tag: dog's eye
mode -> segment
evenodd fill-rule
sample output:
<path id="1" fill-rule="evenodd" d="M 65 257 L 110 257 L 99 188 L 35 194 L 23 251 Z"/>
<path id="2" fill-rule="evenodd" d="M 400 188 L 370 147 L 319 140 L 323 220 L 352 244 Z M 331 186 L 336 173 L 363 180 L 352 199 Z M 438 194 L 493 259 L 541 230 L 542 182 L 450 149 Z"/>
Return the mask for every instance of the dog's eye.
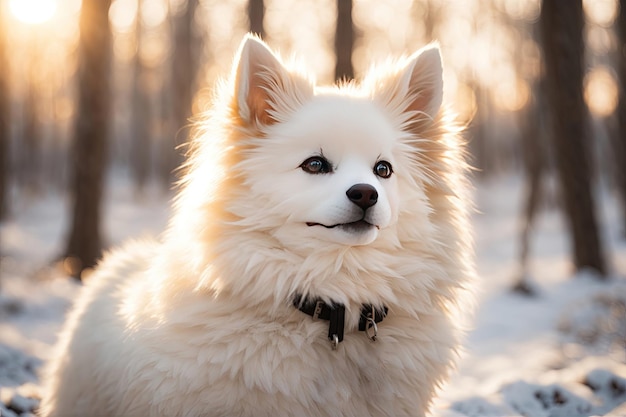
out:
<path id="1" fill-rule="evenodd" d="M 305 172 L 312 174 L 318 174 L 329 173 L 332 171 L 330 163 L 326 159 L 322 157 L 316 156 L 318 157 L 311 157 L 305 160 L 300 166 Z"/>
<path id="2" fill-rule="evenodd" d="M 382 178 L 388 178 L 392 175 L 393 171 L 392 167 L 390 163 L 386 161 L 380 161 L 375 165 L 374 169 L 374 173 L 378 176 Z"/>

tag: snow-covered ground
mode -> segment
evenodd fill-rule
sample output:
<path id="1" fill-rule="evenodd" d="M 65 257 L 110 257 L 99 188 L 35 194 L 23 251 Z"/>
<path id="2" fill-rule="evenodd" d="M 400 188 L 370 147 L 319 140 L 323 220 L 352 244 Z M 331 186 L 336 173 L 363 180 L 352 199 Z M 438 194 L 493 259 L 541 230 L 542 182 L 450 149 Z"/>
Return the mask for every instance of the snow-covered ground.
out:
<path id="1" fill-rule="evenodd" d="M 447 417 L 470 416 L 501 416 L 568 417 L 599 415 L 626 416 L 626 242 L 621 240 L 616 202 L 609 193 L 600 193 L 599 217 L 610 266 L 610 282 L 602 283 L 589 271 L 572 276 L 573 269 L 568 257 L 568 242 L 562 218 L 556 209 L 543 209 L 532 234 L 530 276 L 539 295 L 531 298 L 512 293 L 510 288 L 520 270 L 517 262 L 519 221 L 522 181 L 514 176 L 478 184 L 475 197 L 478 212 L 475 216 L 476 242 L 480 282 L 473 330 L 469 333 L 458 371 L 443 391 L 437 405 L 440 414 Z M 47 358 L 66 311 L 77 293 L 78 285 L 67 279 L 61 269 L 51 263 L 62 251 L 67 225 L 67 200 L 56 195 L 33 197 L 15 193 L 11 220 L 0 223 L 0 416 L 29 415 L 35 406 L 38 389 L 37 369 Z M 169 211 L 169 194 L 153 190 L 139 199 L 127 181 L 116 178 L 111 184 L 106 200 L 105 237 L 112 246 L 129 236 L 156 235 L 165 227 Z"/>
<path id="2" fill-rule="evenodd" d="M 475 197 L 478 212 L 474 218 L 479 277 L 479 292 L 473 330 L 468 335 L 464 353 L 457 373 L 443 392 L 441 403 L 466 416 L 494 416 L 571 417 L 597 415 L 626 416 L 626 409 L 616 410 L 626 399 L 626 246 L 619 224 L 618 205 L 610 194 L 598 191 L 598 214 L 610 269 L 610 282 L 600 282 L 591 271 L 573 275 L 574 268 L 569 258 L 569 243 L 562 217 L 557 208 L 543 208 L 532 232 L 529 276 L 539 295 L 530 298 L 511 292 L 510 287 L 521 271 L 518 263 L 520 219 L 523 184 L 519 178 L 511 177 L 477 185 Z M 604 384 L 598 381 L 602 374 Z"/>

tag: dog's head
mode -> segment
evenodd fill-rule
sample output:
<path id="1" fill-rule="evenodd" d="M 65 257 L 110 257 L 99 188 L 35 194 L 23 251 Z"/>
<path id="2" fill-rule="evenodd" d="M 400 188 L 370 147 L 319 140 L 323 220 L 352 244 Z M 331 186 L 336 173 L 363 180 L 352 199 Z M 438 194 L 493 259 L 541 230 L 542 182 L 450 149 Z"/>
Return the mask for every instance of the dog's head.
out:
<path id="1" fill-rule="evenodd" d="M 288 70 L 263 42 L 253 37 L 245 37 L 235 62 L 231 85 L 232 99 L 229 107 L 230 117 L 238 128 L 230 143 L 238 155 L 232 168 L 239 179 L 238 194 L 233 195 L 227 211 L 235 215 L 239 224 L 253 230 L 269 232 L 286 247 L 300 246 L 306 248 L 337 244 L 351 246 L 372 244 L 385 229 L 395 228 L 406 189 L 416 189 L 415 180 L 421 175 L 426 179 L 429 171 L 415 172 L 415 161 L 419 159 L 418 138 L 411 130 L 418 124 L 432 123 L 440 108 L 442 97 L 442 71 L 439 50 L 435 47 L 424 48 L 382 76 L 371 77 L 359 87 L 349 84 L 330 89 L 318 89 L 302 75 Z"/>
<path id="2" fill-rule="evenodd" d="M 192 144 L 188 166 L 167 238 L 178 249 L 173 275 L 188 269 L 191 282 L 200 278 L 199 286 L 214 291 L 228 290 L 247 303 L 270 299 L 277 303 L 292 302 L 294 294 L 328 297 L 343 303 L 387 303 L 402 297 L 424 296 L 403 304 L 419 306 L 432 304 L 429 287 L 444 295 L 453 278 L 472 274 L 466 256 L 471 241 L 467 225 L 465 169 L 459 131 L 442 106 L 442 64 L 437 46 L 426 47 L 407 58 L 373 69 L 363 81 L 319 89 L 309 79 L 285 65 L 261 40 L 246 36 L 239 50 L 229 82 L 222 84 L 214 106 L 198 126 L 201 130 Z M 434 277 L 446 276 L 433 285 Z M 442 265 L 450 268 L 441 274 Z"/>

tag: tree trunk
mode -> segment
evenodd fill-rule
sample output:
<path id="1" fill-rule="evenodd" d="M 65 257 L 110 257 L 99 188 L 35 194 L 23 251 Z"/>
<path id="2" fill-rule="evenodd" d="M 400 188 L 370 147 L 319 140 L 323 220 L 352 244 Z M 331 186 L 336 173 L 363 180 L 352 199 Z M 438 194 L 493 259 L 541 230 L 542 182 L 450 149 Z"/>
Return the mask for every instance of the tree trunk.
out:
<path id="1" fill-rule="evenodd" d="M 339 81 L 343 79 L 349 80 L 354 78 L 354 71 L 352 63 L 352 57 L 355 35 L 352 17 L 353 0 L 337 0 L 337 16 L 335 40 L 336 68 L 335 66 L 335 80 Z"/>
<path id="2" fill-rule="evenodd" d="M 540 90 L 533 82 L 531 98 L 525 111 L 519 113 L 519 120 L 520 124 L 522 152 L 526 184 L 525 185 L 525 204 L 523 210 L 522 229 L 520 237 L 520 274 L 512 289 L 517 292 L 528 295 L 534 295 L 534 291 L 529 280 L 528 271 L 528 260 L 530 249 L 531 232 L 541 201 L 542 192 L 541 185 L 547 158 L 542 145 L 543 137 L 540 126 Z"/>
<path id="3" fill-rule="evenodd" d="M 249 0 L 248 3 L 248 10 L 247 10 L 249 22 L 249 30 L 250 32 L 258 35 L 259 37 L 264 38 L 265 37 L 264 26 L 264 17 L 265 9 L 264 0 Z"/>
<path id="4" fill-rule="evenodd" d="M 150 168 L 150 152 L 151 148 L 150 133 L 150 125 L 151 121 L 150 112 L 150 103 L 147 91 L 146 80 L 146 70 L 141 57 L 143 28 L 141 21 L 142 2 L 139 0 L 135 30 L 135 38 L 137 46 L 137 51 L 134 59 L 133 72 L 133 79 L 132 106 L 133 118 L 131 122 L 132 135 L 131 142 L 131 168 L 137 192 L 142 195 L 149 176 Z"/>
<path id="5" fill-rule="evenodd" d="M 107 148 L 107 138 L 110 122 L 110 57 L 111 37 L 108 16 L 110 0 L 85 0 L 82 5 L 80 20 L 80 64 L 78 74 L 78 110 L 73 142 L 72 155 L 73 171 L 72 175 L 73 207 L 71 226 L 66 252 L 66 256 L 73 261 L 67 264 L 75 265 L 71 272 L 75 277 L 80 279 L 82 270 L 94 266 L 101 253 L 102 246 L 100 225 L 102 196 Z"/>
<path id="6" fill-rule="evenodd" d="M 536 78 L 521 69 L 520 74 L 528 81 L 530 89 L 530 97 L 525 109 L 518 111 L 518 122 L 520 131 L 523 163 L 525 175 L 525 203 L 523 208 L 522 227 L 520 238 L 520 274 L 512 289 L 516 292 L 527 295 L 535 295 L 536 293 L 531 282 L 528 262 L 530 253 L 531 235 L 543 194 L 542 185 L 549 159 L 545 143 L 547 138 L 545 134 L 546 111 L 545 94 L 545 79 L 541 76 Z M 519 22 L 512 22 L 513 26 L 517 24 L 520 31 L 526 31 L 534 42 L 539 43 L 538 24 L 526 25 Z M 523 68 L 523 57 L 518 54 L 514 59 L 514 63 L 517 68 Z"/>
<path id="7" fill-rule="evenodd" d="M 619 14 L 617 20 L 618 47 L 617 68 L 619 82 L 620 86 L 617 113 L 618 124 L 617 135 L 614 136 L 614 143 L 616 163 L 617 186 L 619 187 L 622 205 L 622 222 L 623 231 L 626 237 L 626 0 L 620 0 Z"/>
<path id="8" fill-rule="evenodd" d="M 560 177 L 562 203 L 572 239 L 574 263 L 578 271 L 589 266 L 605 276 L 605 263 L 598 231 L 591 187 L 591 158 L 589 154 L 592 150 L 586 122 L 586 111 L 582 93 L 583 71 L 583 17 L 582 0 L 574 0 L 566 2 L 558 0 L 543 0 L 540 22 L 546 69 L 547 95 L 548 103 L 551 109 L 552 138 L 556 165 Z"/>
<path id="9" fill-rule="evenodd" d="M 6 55 L 5 26 L 0 26 L 0 220 L 4 219 L 8 213 L 8 160 L 10 133 L 9 125 L 10 117 L 10 110 L 9 81 L 8 83 L 9 72 L 7 64 L 8 60 Z M 3 8 L 0 6 L 0 21 L 3 21 Z"/>
<path id="10" fill-rule="evenodd" d="M 472 90 L 475 92 L 476 102 L 476 112 L 468 128 L 468 136 L 469 140 L 468 144 L 471 158 L 470 164 L 476 169 L 475 177 L 482 178 L 488 176 L 491 172 L 488 165 L 489 151 L 488 140 L 489 140 L 487 126 L 489 122 L 491 107 L 485 88 L 480 85 L 478 81 L 471 81 Z"/>
<path id="11" fill-rule="evenodd" d="M 174 121 L 173 126 L 175 143 L 165 155 L 162 163 L 163 171 L 167 173 L 170 181 L 175 170 L 182 162 L 182 156 L 177 149 L 177 145 L 188 142 L 190 117 L 192 116 L 192 109 L 195 85 L 197 63 L 195 58 L 196 46 L 194 18 L 198 0 L 187 0 L 186 8 L 180 14 L 173 19 L 174 45 L 172 60 L 172 83 L 173 93 L 172 108 Z"/>
<path id="12" fill-rule="evenodd" d="M 37 60 L 33 58 L 30 62 L 28 74 L 27 86 L 27 90 L 24 97 L 23 106 L 24 123 L 22 132 L 19 163 L 19 167 L 21 186 L 33 193 L 38 193 L 41 188 L 41 184 L 39 183 L 41 168 L 41 138 L 42 134 L 39 113 L 39 103 L 41 99 L 38 94 L 37 87 L 35 80 L 35 73 L 37 64 Z"/>

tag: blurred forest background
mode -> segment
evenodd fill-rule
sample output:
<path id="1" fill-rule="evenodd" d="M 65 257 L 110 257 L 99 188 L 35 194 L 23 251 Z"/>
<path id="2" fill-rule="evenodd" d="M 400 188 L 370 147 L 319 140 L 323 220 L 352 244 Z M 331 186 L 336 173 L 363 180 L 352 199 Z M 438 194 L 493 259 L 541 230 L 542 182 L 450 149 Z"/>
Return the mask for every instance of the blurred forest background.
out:
<path id="1" fill-rule="evenodd" d="M 100 237 L 101 206 L 109 181 L 122 177 L 132 180 L 138 199 L 148 192 L 171 190 L 189 131 L 189 117 L 200 116 L 210 103 L 211 87 L 218 76 L 228 75 L 233 55 L 244 33 L 252 30 L 285 55 L 296 54 L 322 83 L 331 83 L 340 78 L 359 78 L 370 62 L 412 52 L 430 41 L 439 41 L 445 61 L 445 96 L 468 127 L 469 152 L 477 183 L 509 173 L 523 175 L 527 183 L 525 206 L 521 208 L 520 276 L 514 287 L 523 292 L 531 292 L 524 271 L 533 219 L 541 206 L 549 203 L 564 211 L 572 243 L 572 264 L 577 268 L 594 268 L 599 279 L 606 275 L 608 252 L 598 232 L 596 191 L 601 184 L 626 202 L 626 98 L 619 86 L 626 86 L 626 0 L 97 0 L 0 0 L 0 216 L 5 219 L 12 215 L 12 201 L 21 196 L 64 193 L 71 200 L 66 245 L 58 254 L 75 277 L 94 264 L 105 244 Z"/>

